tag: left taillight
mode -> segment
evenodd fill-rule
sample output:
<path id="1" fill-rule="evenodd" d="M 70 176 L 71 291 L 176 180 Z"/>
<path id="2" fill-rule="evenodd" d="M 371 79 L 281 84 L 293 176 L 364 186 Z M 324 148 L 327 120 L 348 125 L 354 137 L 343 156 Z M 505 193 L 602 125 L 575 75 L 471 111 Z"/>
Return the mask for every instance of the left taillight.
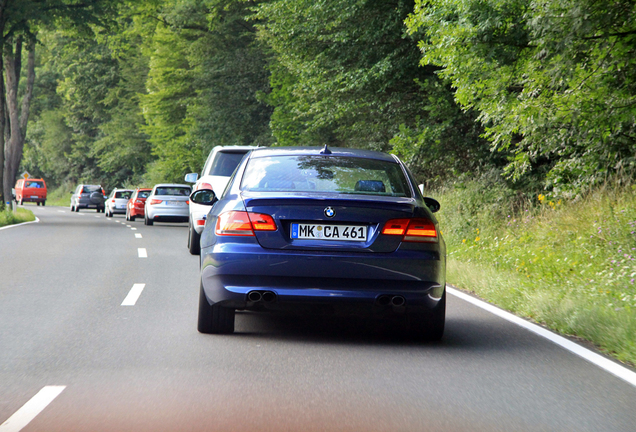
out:
<path id="1" fill-rule="evenodd" d="M 403 241 L 408 242 L 438 242 L 438 235 L 434 224 L 431 220 L 424 218 L 414 218 L 412 219 L 394 219 L 387 221 L 382 231 L 382 234 L 389 235 L 396 235 L 403 236 Z"/>
<path id="2" fill-rule="evenodd" d="M 242 211 L 231 211 L 221 214 L 217 219 L 215 234 L 223 236 L 233 235 L 236 236 L 254 236 L 254 231 L 274 231 L 277 229 L 273 218 L 269 215 L 257 213 L 250 213 Z"/>
<path id="3" fill-rule="evenodd" d="M 150 204 L 153 205 L 159 204 L 163 202 L 162 200 L 158 199 L 152 199 L 151 201 L 150 199 Z"/>

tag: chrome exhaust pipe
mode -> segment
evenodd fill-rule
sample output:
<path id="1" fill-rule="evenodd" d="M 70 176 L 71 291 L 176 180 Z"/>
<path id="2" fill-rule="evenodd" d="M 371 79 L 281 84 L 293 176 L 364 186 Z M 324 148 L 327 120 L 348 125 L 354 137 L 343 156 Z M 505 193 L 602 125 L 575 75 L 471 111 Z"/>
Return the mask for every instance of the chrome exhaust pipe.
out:
<path id="1" fill-rule="evenodd" d="M 258 291 L 250 291 L 247 295 L 248 300 L 252 302 L 258 302 L 262 300 L 263 298 L 262 294 Z"/>
<path id="2" fill-rule="evenodd" d="M 262 293 L 262 300 L 265 302 L 272 302 L 276 300 L 277 296 L 274 292 L 268 291 L 266 291 Z"/>
<path id="3" fill-rule="evenodd" d="M 396 307 L 400 307 L 405 305 L 405 298 L 401 296 L 393 296 L 391 299 L 391 305 Z"/>

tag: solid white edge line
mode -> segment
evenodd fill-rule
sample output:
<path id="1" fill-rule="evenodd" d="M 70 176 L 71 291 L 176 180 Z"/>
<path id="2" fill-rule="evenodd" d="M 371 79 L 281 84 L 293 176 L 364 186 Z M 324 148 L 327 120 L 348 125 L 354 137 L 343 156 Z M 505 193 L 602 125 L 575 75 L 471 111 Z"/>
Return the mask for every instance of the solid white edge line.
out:
<path id="1" fill-rule="evenodd" d="M 40 221 L 40 219 L 36 216 L 34 221 L 25 222 L 17 224 L 8 225 L 3 227 L 0 227 L 0 230 L 2 230 L 16 227 L 28 224 L 39 223 Z"/>
<path id="2" fill-rule="evenodd" d="M 138 248 L 138 257 L 141 258 L 147 258 L 147 252 L 146 248 Z"/>
<path id="3" fill-rule="evenodd" d="M 478 299 L 456 289 L 447 286 L 447 291 L 451 294 L 457 297 L 483 309 L 497 316 L 526 329 L 548 340 L 577 355 L 632 385 L 636 387 L 636 373 L 623 366 L 573 342 L 568 339 L 542 327 L 501 309 L 484 301 Z"/>
<path id="4" fill-rule="evenodd" d="M 135 238 L 142 238 L 142 234 L 140 233 L 135 233 Z"/>
<path id="5" fill-rule="evenodd" d="M 34 396 L 8 419 L 0 425 L 0 432 L 18 432 L 24 428 L 29 423 L 55 399 L 67 386 L 45 386 Z"/>
<path id="6" fill-rule="evenodd" d="M 145 284 L 134 284 L 133 286 L 124 300 L 121 304 L 121 306 L 133 306 L 135 305 L 143 290 L 145 286 Z"/>

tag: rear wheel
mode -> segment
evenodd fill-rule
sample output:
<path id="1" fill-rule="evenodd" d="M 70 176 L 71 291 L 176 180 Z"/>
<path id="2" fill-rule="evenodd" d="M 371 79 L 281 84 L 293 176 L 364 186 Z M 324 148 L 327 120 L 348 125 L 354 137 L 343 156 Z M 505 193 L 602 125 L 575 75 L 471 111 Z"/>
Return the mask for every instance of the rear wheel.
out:
<path id="1" fill-rule="evenodd" d="M 36 205 L 39 206 L 41 205 L 40 202 L 37 202 Z"/>
<path id="2" fill-rule="evenodd" d="M 129 221 L 135 221 L 136 217 L 136 216 L 131 213 L 129 215 Z"/>
<path id="3" fill-rule="evenodd" d="M 191 223 L 189 226 L 188 247 L 189 251 L 191 255 L 200 255 L 200 235 L 194 228 Z"/>
<path id="4" fill-rule="evenodd" d="M 144 224 L 150 226 L 152 226 L 154 222 L 151 218 L 150 220 L 147 215 L 144 218 Z"/>
<path id="5" fill-rule="evenodd" d="M 235 316 L 235 308 L 228 308 L 217 305 L 211 305 L 209 304 L 202 286 L 200 288 L 199 310 L 198 319 L 198 330 L 200 333 L 211 334 L 230 334 L 234 332 Z"/>
<path id="6" fill-rule="evenodd" d="M 75 205 L 74 209 L 75 207 L 75 212 L 79 212 L 80 208 L 79 210 L 79 205 Z"/>
<path id="7" fill-rule="evenodd" d="M 446 290 L 434 310 L 425 313 L 423 312 L 411 313 L 407 315 L 407 323 L 409 336 L 420 340 L 439 341 L 443 336 L 445 324 L 446 298 Z"/>
<path id="8" fill-rule="evenodd" d="M 46 204 L 46 200 L 42 201 L 42 206 L 45 206 Z"/>

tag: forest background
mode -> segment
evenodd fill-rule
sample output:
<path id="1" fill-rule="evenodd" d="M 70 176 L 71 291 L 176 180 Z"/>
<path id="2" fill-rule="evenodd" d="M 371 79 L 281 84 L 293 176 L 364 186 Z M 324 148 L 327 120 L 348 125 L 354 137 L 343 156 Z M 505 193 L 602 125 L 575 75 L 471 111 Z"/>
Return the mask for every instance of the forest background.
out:
<path id="1" fill-rule="evenodd" d="M 217 145 L 295 145 L 358 147 L 395 153 L 405 161 L 429 193 L 442 201 L 440 218 L 449 249 L 449 279 L 503 306 L 567 333 L 586 337 L 624 360 L 636 362 L 636 260 L 634 178 L 636 147 L 636 2 L 625 0 L 87 0 L 0 0 L 0 27 L 3 76 L 0 103 L 0 140 L 4 147 L 3 201 L 21 170 L 45 179 L 64 196 L 78 182 L 100 183 L 107 189 L 182 180 L 186 172 L 198 172 L 210 149 Z"/>

